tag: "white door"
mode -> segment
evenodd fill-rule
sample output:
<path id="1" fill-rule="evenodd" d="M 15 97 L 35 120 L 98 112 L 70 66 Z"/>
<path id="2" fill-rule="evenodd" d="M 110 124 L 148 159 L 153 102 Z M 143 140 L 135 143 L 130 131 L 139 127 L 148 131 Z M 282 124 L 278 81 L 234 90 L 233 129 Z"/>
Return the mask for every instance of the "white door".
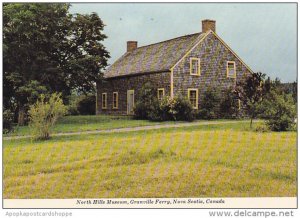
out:
<path id="1" fill-rule="evenodd" d="M 127 114 L 133 114 L 134 102 L 134 90 L 127 90 Z"/>

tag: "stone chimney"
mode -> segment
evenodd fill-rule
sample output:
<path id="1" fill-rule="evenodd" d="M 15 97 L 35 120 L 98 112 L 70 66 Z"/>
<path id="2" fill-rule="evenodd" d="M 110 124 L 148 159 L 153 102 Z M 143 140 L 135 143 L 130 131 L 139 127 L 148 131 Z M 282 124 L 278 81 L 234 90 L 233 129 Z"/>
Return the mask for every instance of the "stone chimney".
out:
<path id="1" fill-rule="evenodd" d="M 137 46 L 138 42 L 136 41 L 127 41 L 127 52 L 131 52 L 137 48 Z"/>
<path id="2" fill-rule="evenodd" d="M 207 20 L 202 20 L 202 32 L 204 33 L 210 30 L 213 30 L 211 31 L 216 32 L 216 21 L 214 20 L 205 19 Z"/>

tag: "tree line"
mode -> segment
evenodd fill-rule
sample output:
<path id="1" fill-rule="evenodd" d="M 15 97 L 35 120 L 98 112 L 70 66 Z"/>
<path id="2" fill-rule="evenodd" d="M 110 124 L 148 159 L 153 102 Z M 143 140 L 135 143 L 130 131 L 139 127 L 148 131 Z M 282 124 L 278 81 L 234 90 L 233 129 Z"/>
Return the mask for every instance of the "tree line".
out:
<path id="1" fill-rule="evenodd" d="M 71 14 L 69 10 L 72 5 L 65 3 L 5 3 L 3 6 L 3 110 L 6 114 L 11 113 L 19 125 L 24 125 L 29 106 L 35 103 L 38 97 L 42 94 L 52 93 L 57 92 L 61 93 L 65 102 L 72 92 L 81 93 L 86 93 L 95 92 L 95 83 L 101 79 L 109 57 L 109 53 L 101 42 L 108 37 L 103 32 L 105 26 L 102 20 L 96 13 L 86 14 Z"/>

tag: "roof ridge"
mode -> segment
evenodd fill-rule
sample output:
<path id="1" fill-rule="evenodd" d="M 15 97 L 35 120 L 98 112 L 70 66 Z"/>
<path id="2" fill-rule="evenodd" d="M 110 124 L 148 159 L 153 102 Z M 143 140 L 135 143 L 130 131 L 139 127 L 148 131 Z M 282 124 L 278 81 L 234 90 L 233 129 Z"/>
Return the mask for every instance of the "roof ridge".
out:
<path id="1" fill-rule="evenodd" d="M 144 48 L 145 47 L 154 45 L 167 42 L 173 40 L 181 38 L 195 35 L 199 35 L 199 36 L 203 33 L 201 32 L 196 32 L 198 33 L 189 34 L 181 36 L 180 36 L 170 39 L 158 42 L 146 45 L 138 47 L 134 50 L 132 51 L 134 51 L 140 48 Z"/>

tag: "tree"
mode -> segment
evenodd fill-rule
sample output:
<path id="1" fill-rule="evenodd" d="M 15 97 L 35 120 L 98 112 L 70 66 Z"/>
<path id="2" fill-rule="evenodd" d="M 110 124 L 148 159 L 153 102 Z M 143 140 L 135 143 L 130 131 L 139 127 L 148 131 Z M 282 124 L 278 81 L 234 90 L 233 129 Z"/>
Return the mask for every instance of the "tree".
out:
<path id="1" fill-rule="evenodd" d="M 239 98 L 245 107 L 248 114 L 251 120 L 250 125 L 251 129 L 252 127 L 253 120 L 259 113 L 260 115 L 261 103 L 263 99 L 264 91 L 264 82 L 265 74 L 258 72 L 259 73 L 254 73 L 250 75 L 252 76 L 247 77 L 245 81 L 238 83 L 236 87 L 236 91 L 238 94 Z"/>
<path id="2" fill-rule="evenodd" d="M 294 102 L 292 94 L 287 94 L 284 92 L 279 91 L 281 90 L 272 89 L 266 98 L 264 99 L 263 104 L 264 112 L 264 116 L 267 120 L 266 122 L 270 129 L 274 131 L 285 131 L 289 129 L 295 124 L 296 112 L 296 106 Z"/>
<path id="3" fill-rule="evenodd" d="M 34 98 L 30 93 L 61 92 L 64 98 L 74 90 L 82 92 L 94 92 L 95 81 L 96 82 L 102 79 L 102 72 L 107 65 L 107 61 L 109 54 L 101 43 L 106 37 L 102 32 L 105 25 L 95 12 L 90 15 L 83 15 L 77 14 L 73 15 L 69 13 L 70 4 L 42 3 L 6 3 L 3 7 L 3 42 L 4 94 L 4 105 L 14 110 L 19 110 L 19 124 L 24 124 L 24 116 L 30 103 L 28 99 Z"/>
<path id="4" fill-rule="evenodd" d="M 202 102 L 200 110 L 198 114 L 199 117 L 205 119 L 210 119 L 218 117 L 217 111 L 218 109 L 218 103 L 220 99 L 218 93 L 218 89 L 217 91 L 212 89 L 210 86 L 204 93 L 204 96 L 201 102 Z"/>
<path id="5" fill-rule="evenodd" d="M 238 94 L 234 88 L 230 87 L 228 89 L 227 88 L 223 94 L 223 97 L 220 103 L 220 114 L 223 116 L 221 117 L 230 118 L 237 118 L 239 115 Z"/>

